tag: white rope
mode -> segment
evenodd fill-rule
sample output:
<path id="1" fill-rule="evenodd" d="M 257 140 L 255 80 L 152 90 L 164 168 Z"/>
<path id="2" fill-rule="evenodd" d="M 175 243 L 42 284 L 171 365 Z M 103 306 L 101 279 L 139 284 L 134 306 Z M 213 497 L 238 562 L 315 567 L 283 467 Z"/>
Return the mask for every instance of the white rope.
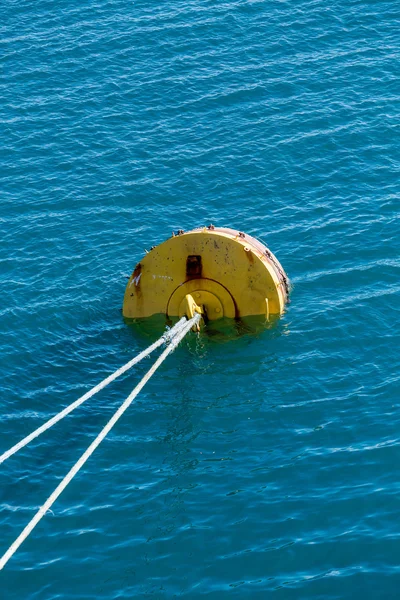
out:
<path id="1" fill-rule="evenodd" d="M 197 324 L 201 318 L 201 314 L 196 314 L 193 318 L 189 320 L 181 330 L 172 339 L 170 344 L 162 353 L 153 365 L 116 412 L 103 429 L 72 468 L 28 524 L 19 536 L 0 559 L 0 570 L 2 570 L 8 561 L 42 518 L 74 477 L 127 409 L 151 377 L 166 358 L 177 346 L 191 328 Z"/>
<path id="2" fill-rule="evenodd" d="M 170 340 L 181 331 L 187 322 L 187 320 L 184 316 L 179 322 L 145 350 L 131 360 L 75 401 L 20 441 L 4 453 L 0 455 L 0 464 L 25 446 L 42 433 L 54 425 L 90 398 L 109 384 L 151 353 L 165 342 Z"/>

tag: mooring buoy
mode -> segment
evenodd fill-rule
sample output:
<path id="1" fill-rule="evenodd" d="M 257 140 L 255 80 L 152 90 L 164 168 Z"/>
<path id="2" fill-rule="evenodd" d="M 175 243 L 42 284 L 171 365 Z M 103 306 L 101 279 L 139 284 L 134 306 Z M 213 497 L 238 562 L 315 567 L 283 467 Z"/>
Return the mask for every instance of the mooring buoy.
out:
<path id="1" fill-rule="evenodd" d="M 261 316 L 268 319 L 273 315 L 279 316 L 283 313 L 289 292 L 288 278 L 275 256 L 260 242 L 242 232 L 211 226 L 186 232 L 180 231 L 158 246 L 152 248 L 136 266 L 129 280 L 124 297 L 123 315 L 128 318 L 142 319 L 161 314 L 170 319 L 181 317 L 179 321 L 162 334 L 160 338 L 106 378 L 0 455 L 0 464 L 12 456 L 138 363 L 163 345 L 168 344 L 151 367 L 116 411 L 90 445 L 57 486 L 16 539 L 0 558 L 0 571 L 3 568 L 98 447 L 164 361 L 190 332 L 199 330 L 201 322 L 216 321 L 224 317 L 235 319 L 253 316 Z"/>
<path id="2" fill-rule="evenodd" d="M 288 277 L 276 257 L 265 245 L 245 233 L 226 228 L 210 226 L 185 232 L 181 230 L 159 245 L 152 248 L 135 267 L 126 288 L 123 305 L 123 317 L 140 319 L 162 314 L 171 319 L 185 316 L 190 319 L 196 313 L 201 313 L 205 321 L 213 321 L 226 317 L 231 319 L 252 316 L 282 315 L 288 298 L 289 288 Z"/>

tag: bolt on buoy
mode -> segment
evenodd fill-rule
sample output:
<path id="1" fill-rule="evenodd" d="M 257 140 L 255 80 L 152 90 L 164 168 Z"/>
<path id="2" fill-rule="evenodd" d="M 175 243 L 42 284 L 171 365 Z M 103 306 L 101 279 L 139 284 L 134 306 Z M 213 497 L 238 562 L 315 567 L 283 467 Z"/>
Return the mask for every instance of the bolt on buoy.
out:
<path id="1" fill-rule="evenodd" d="M 245 233 L 226 228 L 218 228 L 211 225 L 186 232 L 180 230 L 170 238 L 152 249 L 136 266 L 127 284 L 123 305 L 123 317 L 140 319 L 162 314 L 168 318 L 191 317 L 197 312 L 209 321 L 224 318 L 238 318 L 250 316 L 260 316 L 281 315 L 288 300 L 289 285 L 287 275 L 273 253 L 263 244 Z"/>

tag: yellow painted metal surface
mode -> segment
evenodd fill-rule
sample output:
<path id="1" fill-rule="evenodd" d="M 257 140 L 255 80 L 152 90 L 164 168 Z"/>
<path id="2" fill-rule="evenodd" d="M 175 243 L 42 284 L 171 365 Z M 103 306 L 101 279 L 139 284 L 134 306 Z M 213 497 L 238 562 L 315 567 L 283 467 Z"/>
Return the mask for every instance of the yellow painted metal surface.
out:
<path id="1" fill-rule="evenodd" d="M 203 315 L 203 319 L 205 313 L 203 305 L 198 305 L 191 294 L 187 294 L 181 304 L 179 309 L 179 313 L 180 317 L 186 316 L 188 319 L 192 319 L 196 313 Z M 200 323 L 198 323 L 191 329 L 195 331 L 200 331 Z M 201 294 L 197 293 L 196 292 L 196 296 L 200 298 Z"/>
<path id="2" fill-rule="evenodd" d="M 215 320 L 223 317 L 238 318 L 253 315 L 281 315 L 284 309 L 288 294 L 288 279 L 282 267 L 273 254 L 262 244 L 253 238 L 237 231 L 210 226 L 180 234 L 172 237 L 151 250 L 137 265 L 129 280 L 124 297 L 123 315 L 128 318 L 144 318 L 159 314 L 164 314 L 169 317 L 180 317 L 188 311 L 188 294 L 192 297 L 194 303 L 204 311 L 206 320 Z"/>

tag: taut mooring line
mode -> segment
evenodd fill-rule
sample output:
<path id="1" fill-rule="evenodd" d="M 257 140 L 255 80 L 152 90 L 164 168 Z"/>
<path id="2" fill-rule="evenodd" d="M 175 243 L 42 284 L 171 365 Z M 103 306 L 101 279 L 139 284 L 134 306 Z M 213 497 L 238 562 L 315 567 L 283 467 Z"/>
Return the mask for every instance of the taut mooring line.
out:
<path id="1" fill-rule="evenodd" d="M 98 384 L 60 412 L 46 422 L 8 450 L 0 455 L 0 464 L 25 446 L 42 433 L 54 425 L 82 404 L 132 367 L 150 354 L 165 342 L 170 340 L 181 331 L 187 322 L 187 319 L 184 317 L 155 342 L 142 352 Z"/>
<path id="2" fill-rule="evenodd" d="M 201 314 L 196 314 L 192 319 L 188 320 L 181 330 L 173 337 L 170 344 L 162 353 L 139 383 L 114 414 L 99 434 L 72 468 L 28 524 L 22 532 L 0 559 L 0 570 L 1 570 L 49 509 L 96 449 L 114 426 L 136 397 L 151 377 L 171 352 L 175 349 L 191 328 L 198 324 Z"/>

